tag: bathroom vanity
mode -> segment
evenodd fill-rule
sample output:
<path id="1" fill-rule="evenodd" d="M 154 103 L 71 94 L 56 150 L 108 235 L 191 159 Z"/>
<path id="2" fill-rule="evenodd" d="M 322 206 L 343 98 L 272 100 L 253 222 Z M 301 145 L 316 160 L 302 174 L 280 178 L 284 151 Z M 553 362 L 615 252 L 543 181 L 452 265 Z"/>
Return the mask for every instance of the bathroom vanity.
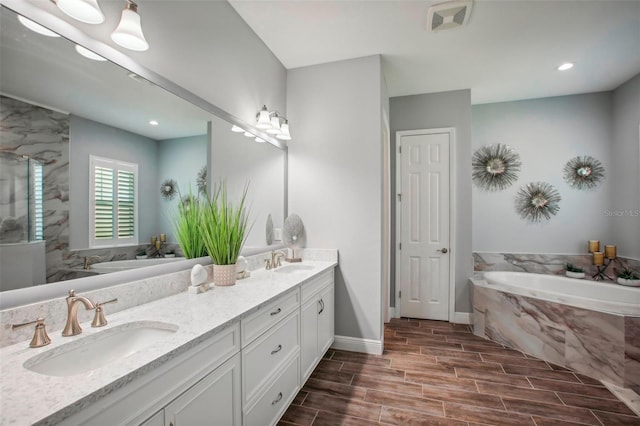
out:
<path id="1" fill-rule="evenodd" d="M 305 261 L 301 264 L 286 265 L 276 269 L 252 271 L 252 276 L 230 287 L 215 287 L 203 294 L 184 292 L 111 314 L 107 312 L 108 326 L 93 329 L 87 322 L 82 324 L 84 331 L 80 335 L 64 338 L 56 331 L 50 331 L 53 342 L 43 348 L 31 349 L 26 341 L 0 349 L 2 376 L 0 424 L 113 424 L 168 426 L 203 424 L 238 425 L 273 425 L 277 422 L 333 341 L 334 319 L 334 260 Z M 98 367 L 88 370 L 82 367 L 83 361 L 97 363 Z M 130 340 L 133 349 L 113 349 Z"/>

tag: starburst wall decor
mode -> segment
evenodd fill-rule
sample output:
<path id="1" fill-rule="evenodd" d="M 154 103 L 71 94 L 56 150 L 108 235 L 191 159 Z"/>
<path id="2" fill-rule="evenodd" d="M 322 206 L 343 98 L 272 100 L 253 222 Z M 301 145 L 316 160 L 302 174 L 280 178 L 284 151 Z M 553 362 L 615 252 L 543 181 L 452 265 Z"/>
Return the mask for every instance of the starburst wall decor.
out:
<path id="1" fill-rule="evenodd" d="M 544 182 L 532 182 L 520 188 L 516 196 L 515 202 L 516 210 L 522 219 L 532 222 L 540 222 L 544 219 L 548 220 L 559 211 L 559 204 L 561 197 L 559 193 L 551 184 Z"/>
<path id="2" fill-rule="evenodd" d="M 568 161 L 564 167 L 564 179 L 571 187 L 579 190 L 588 189 L 593 189 L 598 186 L 605 176 L 605 170 L 600 161 L 590 156 L 577 156 Z"/>
<path id="3" fill-rule="evenodd" d="M 503 144 L 492 144 L 481 147 L 474 153 L 472 161 L 472 178 L 477 187 L 483 190 L 490 191 L 494 191 L 503 190 L 510 186 L 517 180 L 521 165 L 520 156 L 508 146 Z"/>

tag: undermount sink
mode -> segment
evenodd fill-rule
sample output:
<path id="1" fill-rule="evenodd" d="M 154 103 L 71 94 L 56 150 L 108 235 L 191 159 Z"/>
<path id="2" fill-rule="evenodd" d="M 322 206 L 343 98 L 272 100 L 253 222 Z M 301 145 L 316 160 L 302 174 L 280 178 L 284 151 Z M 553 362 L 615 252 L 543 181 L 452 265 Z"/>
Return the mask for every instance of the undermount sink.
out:
<path id="1" fill-rule="evenodd" d="M 300 272 L 310 271 L 310 270 L 314 269 L 314 266 L 310 265 L 300 264 L 289 264 L 291 265 L 286 265 L 281 267 L 274 270 L 274 272 L 278 273 L 289 274 Z"/>
<path id="2" fill-rule="evenodd" d="M 50 376 L 70 376 L 83 373 L 103 367 L 112 362 L 126 357 L 145 348 L 163 338 L 170 336 L 178 330 L 178 325 L 151 321 L 137 321 L 117 326 L 71 342 L 52 349 L 29 359 L 24 363 L 24 367 L 37 373 Z"/>

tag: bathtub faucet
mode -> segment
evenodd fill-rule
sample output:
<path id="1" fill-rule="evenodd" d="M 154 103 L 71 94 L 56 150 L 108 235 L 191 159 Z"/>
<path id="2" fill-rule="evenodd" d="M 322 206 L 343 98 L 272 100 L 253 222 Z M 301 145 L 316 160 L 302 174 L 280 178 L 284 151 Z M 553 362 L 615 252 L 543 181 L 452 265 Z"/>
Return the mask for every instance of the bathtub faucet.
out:
<path id="1" fill-rule="evenodd" d="M 86 256 L 84 257 L 83 268 L 84 270 L 88 270 L 92 261 L 98 261 L 98 263 L 101 259 L 100 256 Z"/>

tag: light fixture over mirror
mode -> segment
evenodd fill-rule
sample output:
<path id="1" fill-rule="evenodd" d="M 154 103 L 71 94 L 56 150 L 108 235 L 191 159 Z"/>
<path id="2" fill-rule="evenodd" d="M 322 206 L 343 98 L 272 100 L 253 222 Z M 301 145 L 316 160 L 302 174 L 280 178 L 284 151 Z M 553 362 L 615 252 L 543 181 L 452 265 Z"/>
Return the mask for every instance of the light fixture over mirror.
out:
<path id="1" fill-rule="evenodd" d="M 105 21 L 105 17 L 96 0 L 52 0 L 63 13 L 81 22 L 91 24 L 100 24 Z"/>
<path id="2" fill-rule="evenodd" d="M 149 45 L 145 38 L 141 28 L 140 17 L 137 11 L 138 5 L 131 0 L 127 0 L 126 6 L 122 13 L 120 22 L 115 30 L 111 35 L 112 40 L 119 45 L 125 48 L 136 51 L 148 51 Z"/>
<path id="3" fill-rule="evenodd" d="M 265 104 L 260 111 L 256 115 L 256 128 L 263 130 L 281 140 L 291 140 L 291 136 L 290 136 L 288 120 L 277 111 L 269 111 Z"/>
<path id="4" fill-rule="evenodd" d="M 24 17 L 25 16 L 18 15 L 19 22 L 27 28 L 41 35 L 49 37 L 56 38 L 61 37 L 58 34 L 48 29 L 41 25 L 36 23 L 29 19 Z"/>

